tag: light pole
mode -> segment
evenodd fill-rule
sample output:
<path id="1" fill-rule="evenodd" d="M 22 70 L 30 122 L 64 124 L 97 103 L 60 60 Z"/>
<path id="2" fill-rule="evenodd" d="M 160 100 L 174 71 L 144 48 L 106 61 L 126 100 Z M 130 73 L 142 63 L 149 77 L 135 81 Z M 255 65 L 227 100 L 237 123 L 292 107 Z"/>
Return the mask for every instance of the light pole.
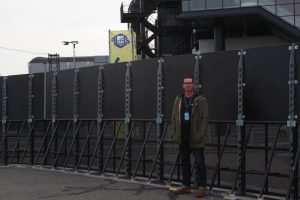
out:
<path id="1" fill-rule="evenodd" d="M 63 41 L 62 43 L 63 45 L 67 45 L 72 44 L 73 46 L 73 58 L 74 68 L 77 69 L 76 62 L 75 50 L 76 46 L 79 42 L 80 41 Z"/>

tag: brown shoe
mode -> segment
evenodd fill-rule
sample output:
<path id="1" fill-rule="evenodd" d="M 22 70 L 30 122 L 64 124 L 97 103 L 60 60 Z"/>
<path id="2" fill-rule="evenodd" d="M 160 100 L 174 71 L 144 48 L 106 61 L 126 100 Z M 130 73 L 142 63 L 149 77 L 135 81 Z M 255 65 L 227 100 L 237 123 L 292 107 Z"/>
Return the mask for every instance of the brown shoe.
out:
<path id="1" fill-rule="evenodd" d="M 206 196 L 206 192 L 204 188 L 200 188 L 195 192 L 195 196 L 198 198 L 201 198 Z"/>
<path id="2" fill-rule="evenodd" d="M 176 194 L 187 194 L 191 193 L 191 191 L 189 187 L 182 187 L 177 189 L 173 192 Z"/>

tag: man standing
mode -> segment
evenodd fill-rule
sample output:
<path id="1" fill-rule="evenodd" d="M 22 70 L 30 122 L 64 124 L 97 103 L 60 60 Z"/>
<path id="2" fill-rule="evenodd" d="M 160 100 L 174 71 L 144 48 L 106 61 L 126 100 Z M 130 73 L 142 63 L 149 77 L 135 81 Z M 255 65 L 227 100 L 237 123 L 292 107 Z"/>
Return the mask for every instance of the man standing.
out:
<path id="1" fill-rule="evenodd" d="M 206 133 L 208 124 L 208 106 L 206 98 L 202 95 L 194 94 L 194 84 L 192 78 L 185 78 L 183 81 L 184 94 L 176 97 L 174 104 L 172 115 L 171 131 L 172 131 L 174 142 L 179 144 L 182 167 L 183 186 L 175 191 L 176 194 L 185 194 L 191 192 L 190 188 L 191 184 L 190 177 L 191 179 L 191 174 L 190 153 L 193 153 L 196 163 L 196 184 L 198 188 L 196 192 L 196 197 L 205 197 L 206 181 L 206 171 L 204 155 L 204 137 Z"/>

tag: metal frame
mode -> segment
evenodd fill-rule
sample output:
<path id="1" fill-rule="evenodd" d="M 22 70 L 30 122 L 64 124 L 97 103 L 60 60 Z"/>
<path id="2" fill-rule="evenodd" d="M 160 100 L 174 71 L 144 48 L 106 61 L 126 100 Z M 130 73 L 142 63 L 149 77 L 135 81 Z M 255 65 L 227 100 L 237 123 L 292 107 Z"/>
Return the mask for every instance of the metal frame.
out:
<path id="1" fill-rule="evenodd" d="M 215 184 L 215 180 L 217 176 L 218 175 L 220 174 L 220 170 L 221 162 L 225 148 L 225 144 L 226 145 L 229 133 L 230 133 L 231 127 L 232 126 L 228 125 L 225 135 L 224 141 L 223 142 L 222 147 L 220 152 L 218 152 L 218 161 L 216 165 L 214 173 L 212 177 L 211 183 L 209 189 L 210 192 L 213 188 Z"/>
<path id="2" fill-rule="evenodd" d="M 201 94 L 202 83 L 201 76 L 201 62 L 202 56 L 200 55 L 199 55 L 195 56 L 196 63 L 195 61 L 194 76 L 195 91 L 197 94 Z"/>
<path id="3" fill-rule="evenodd" d="M 97 136 L 99 139 L 100 144 L 98 154 L 99 158 L 99 167 L 98 169 L 100 173 L 103 169 L 103 140 L 101 140 L 102 135 L 101 132 L 101 131 L 104 126 L 103 125 L 103 119 L 104 115 L 103 114 L 104 96 L 104 81 L 103 72 L 104 68 L 105 67 L 101 66 L 99 68 L 98 76 L 97 101 L 98 101 L 97 108 L 97 118 L 98 116 L 97 123 Z M 98 147 L 98 142 L 97 145 Z"/>
<path id="4" fill-rule="evenodd" d="M 299 148 L 298 145 L 298 130 L 296 120 L 297 122 L 298 116 L 296 115 L 297 107 L 297 84 L 298 84 L 295 52 L 298 48 L 298 45 L 293 44 L 288 48 L 291 52 L 290 56 L 289 71 L 289 79 L 288 83 L 289 87 L 289 114 L 287 122 L 288 131 L 289 135 L 290 148 L 289 149 L 290 160 L 289 179 L 289 185 L 287 194 L 286 198 L 289 199 L 297 199 L 298 195 L 298 181 L 293 177 L 297 176 L 298 178 L 298 167 L 297 162 L 298 164 L 299 154 L 297 148 Z"/>
<path id="5" fill-rule="evenodd" d="M 245 189 L 245 156 L 243 155 L 243 151 L 245 144 L 245 132 L 244 121 L 245 117 L 244 108 L 244 98 L 245 76 L 245 69 L 244 56 L 246 55 L 246 51 L 242 49 L 238 54 L 240 57 L 238 67 L 238 84 L 237 82 L 238 90 L 238 98 L 237 96 L 238 102 L 237 100 L 238 106 L 237 104 L 238 111 L 237 109 L 238 114 L 236 123 L 237 129 L 238 143 L 237 147 L 238 157 L 238 165 L 236 178 L 237 180 L 237 189 L 236 187 L 236 180 L 235 182 L 232 189 L 232 193 L 236 192 L 236 188 L 238 193 L 244 193 Z"/>
<path id="6" fill-rule="evenodd" d="M 133 128 L 133 127 L 131 123 L 131 79 L 131 68 L 132 64 L 131 63 L 127 63 L 126 65 L 125 82 L 125 117 L 124 121 L 125 135 L 125 147 L 124 151 L 125 161 L 125 176 L 130 178 L 131 174 L 131 135 L 132 131 L 129 130 Z M 120 166 L 122 163 L 121 161 Z"/>
<path id="7" fill-rule="evenodd" d="M 70 135 L 73 119 L 64 120 L 58 119 L 54 131 L 61 134 L 52 135 L 48 141 L 45 138 L 48 138 L 51 131 L 52 120 L 33 120 L 32 125 L 35 129 L 46 122 L 46 135 L 38 134 L 41 130 L 35 130 L 36 135 L 30 134 L 23 134 L 26 129 L 27 120 L 21 121 L 7 121 L 7 126 L 5 132 L 5 136 L 11 140 L 15 137 L 10 134 L 18 128 L 18 136 L 14 144 L 10 143 L 10 146 L 6 149 L 3 141 L 0 147 L 0 153 L 7 153 L 10 164 L 30 164 L 30 157 L 34 157 L 34 165 L 39 165 L 65 169 L 81 170 L 85 170 L 90 173 L 98 172 L 99 168 L 99 161 L 95 162 L 98 159 L 103 159 L 104 166 L 101 174 L 109 175 L 111 173 L 117 176 L 121 174 L 126 175 L 126 172 L 121 170 L 122 164 L 125 160 L 126 149 L 130 146 L 129 139 L 121 149 L 119 156 L 113 154 L 118 137 L 124 122 L 120 119 L 103 119 L 103 126 L 100 132 L 99 138 L 96 128 L 97 119 L 91 120 L 78 120 L 78 126 L 74 136 Z M 170 140 L 166 137 L 170 126 L 170 121 L 163 121 L 164 124 L 162 133 L 162 137 L 159 143 L 159 149 L 145 157 L 143 155 L 147 145 L 155 147 L 157 141 L 149 138 L 155 136 L 152 134 L 157 134 L 154 124 L 157 120 L 140 121 L 142 120 L 132 120 L 132 125 L 128 135 L 132 139 L 133 130 L 138 123 L 148 123 L 145 127 L 145 137 L 141 140 L 135 153 L 136 157 L 130 158 L 136 162 L 134 169 L 132 167 L 132 178 L 141 177 L 145 177 L 148 182 L 160 181 L 159 177 L 154 176 L 154 172 L 157 165 L 163 164 L 164 167 L 171 165 L 164 172 L 162 181 L 171 184 L 180 180 L 180 176 L 174 177 L 176 169 L 180 167 L 179 156 L 179 151 L 175 151 L 172 157 L 160 164 L 159 159 L 160 148 L 164 148 L 170 145 Z M 256 149 L 262 152 L 266 152 L 269 157 L 266 171 L 255 172 L 246 170 L 244 175 L 251 174 L 261 175 L 264 179 L 264 183 L 260 183 L 261 188 L 259 192 L 261 197 L 266 194 L 270 194 L 265 190 L 266 180 L 270 177 L 284 177 L 288 178 L 289 174 L 275 174 L 270 170 L 277 150 L 287 152 L 290 150 L 278 146 L 279 135 L 284 123 L 268 123 L 248 122 L 244 124 L 248 129 L 245 139 L 245 145 L 242 150 L 242 155 L 246 157 L 248 149 Z M 210 147 L 214 147 L 218 156 L 214 167 L 207 168 L 214 171 L 209 189 L 213 191 L 215 187 L 225 187 L 222 182 L 215 184 L 219 174 L 225 172 L 229 172 L 236 176 L 232 183 L 237 186 L 237 176 L 241 172 L 237 172 L 235 168 L 230 169 L 222 166 L 221 161 L 228 149 L 237 148 L 238 144 L 232 144 L 228 143 L 229 137 L 233 137 L 236 132 L 231 128 L 234 127 L 234 122 L 210 122 L 211 126 L 222 124 L 227 126 L 222 143 L 218 140 L 213 144 L 209 144 Z M 263 148 L 259 146 L 256 147 L 247 145 L 250 140 L 251 134 L 256 125 L 270 126 L 268 125 L 277 126 L 277 130 L 274 133 L 275 138 L 271 146 Z M 73 150 L 79 130 L 89 126 L 88 130 L 81 139 L 80 146 L 79 160 L 76 164 L 71 159 L 73 155 Z M 99 157 L 97 154 L 101 141 L 107 146 L 110 139 L 109 150 L 104 157 Z M 54 153 L 54 160 L 50 152 L 51 147 L 55 137 L 58 137 L 60 143 L 57 152 Z M 108 135 L 104 136 L 107 131 L 111 131 L 109 124 L 112 124 L 116 122 L 120 122 L 116 128 L 113 138 L 108 137 Z M 35 143 L 35 153 L 33 154 L 29 148 L 30 143 L 33 139 Z M 43 152 L 43 145 L 47 141 L 47 149 Z M 95 145 L 88 147 L 88 141 L 92 141 Z M 19 142 L 24 148 L 17 148 Z M 300 153 L 300 149 L 297 150 L 296 158 Z M 216 138 L 220 136 L 216 129 Z M 114 168 L 113 164 L 115 162 L 119 164 Z M 67 143 L 67 151 L 63 150 Z M 92 148 L 89 154 L 87 148 Z M 144 161 L 149 164 L 141 165 Z M 19 122 L 21 126 L 14 126 Z M 270 153 L 264 151 L 270 149 Z M 242 168 L 238 164 L 237 169 Z M 218 147 L 221 148 L 218 154 Z M 83 160 L 88 160 L 87 164 Z M 245 191 L 249 191 L 246 186 Z M 48 163 L 44 162 L 48 159 Z"/>
<path id="8" fill-rule="evenodd" d="M 49 69 L 50 73 L 51 71 L 56 72 L 60 71 L 60 58 L 59 54 L 48 54 L 48 59 Z"/>
<path id="9" fill-rule="evenodd" d="M 275 141 L 274 141 L 269 160 L 267 164 L 267 167 L 264 174 L 263 183 L 258 197 L 261 198 L 263 197 L 264 192 L 266 188 L 265 185 L 267 184 L 268 178 L 270 171 L 271 165 L 273 160 L 275 149 L 277 144 L 280 131 L 281 127 L 281 124 L 278 128 L 276 135 Z"/>
<path id="10" fill-rule="evenodd" d="M 7 137 L 6 129 L 7 111 L 7 77 L 2 77 L 2 99 L 1 97 L 2 103 L 2 128 L 0 138 L 0 142 L 2 143 L 6 143 L 6 147 L 7 145 L 7 141 L 6 137 Z M 1 152 L 1 157 L 3 160 L 4 164 L 7 164 L 7 153 L 2 154 Z"/>
<path id="11" fill-rule="evenodd" d="M 157 144 L 157 153 L 158 151 L 157 158 L 159 163 L 157 166 L 157 177 L 162 183 L 164 178 L 163 173 L 164 169 L 163 164 L 164 159 L 163 156 L 164 156 L 162 144 L 160 144 L 161 139 L 162 141 L 163 134 L 162 136 L 163 120 L 163 103 L 164 95 L 163 90 L 164 92 L 163 79 L 163 68 L 164 58 L 163 60 L 162 58 L 158 60 L 158 64 L 157 81 L 157 116 L 156 120 L 157 136 L 157 140 L 156 138 Z"/>
<path id="12" fill-rule="evenodd" d="M 78 113 L 79 95 L 80 91 L 79 90 L 79 68 L 75 68 L 74 72 L 73 89 L 73 138 L 75 145 L 74 149 L 73 150 L 74 160 L 74 164 L 79 162 L 79 132 L 80 124 L 78 123 L 79 111 Z M 65 164 L 66 166 L 67 161 L 67 159 Z"/>
<path id="13" fill-rule="evenodd" d="M 57 80 L 58 71 L 56 69 L 52 74 L 52 80 L 51 87 L 52 85 L 51 96 L 51 116 L 52 120 L 51 125 L 51 133 L 53 137 L 57 138 L 56 135 L 57 137 L 55 130 L 55 125 L 57 116 L 58 118 L 57 111 L 58 91 L 58 87 Z M 57 141 L 55 138 L 55 141 L 52 146 L 52 152 L 56 152 L 57 148 Z M 47 164 L 47 156 L 45 156 L 45 159 L 44 159 L 42 164 Z M 47 139 L 46 135 L 48 134 L 45 134 L 45 139 L 47 144 L 48 137 Z M 54 160 L 54 154 L 52 154 L 53 158 Z M 47 146 L 46 148 L 48 148 Z"/>
<path id="14" fill-rule="evenodd" d="M 34 96 L 33 93 L 33 89 L 32 80 L 34 76 L 33 74 L 29 74 L 28 87 L 28 132 L 30 135 L 30 156 L 30 164 L 33 165 L 34 163 L 34 133 L 32 123 L 34 117 L 33 114 L 33 107 L 32 109 L 33 104 L 33 100 Z"/>
<path id="15" fill-rule="evenodd" d="M 131 63 L 127 64 L 125 76 L 125 115 L 123 119 L 106 119 L 103 115 L 104 98 L 103 67 L 99 67 L 98 75 L 97 118 L 93 119 L 82 119 L 78 117 L 79 87 L 79 72 L 75 70 L 73 86 L 73 118 L 67 119 L 60 119 L 57 115 L 58 88 L 57 79 L 57 71 L 53 72 L 52 87 L 52 102 L 51 119 L 35 119 L 33 115 L 33 104 L 34 100 L 32 75 L 28 75 L 28 118 L 21 120 L 7 120 L 7 106 L 8 102 L 7 95 L 7 79 L 3 76 L 2 93 L 2 126 L 0 146 L 0 151 L 2 164 L 7 165 L 9 159 L 11 164 L 21 164 L 40 165 L 49 167 L 77 170 L 85 170 L 89 173 L 99 173 L 103 175 L 123 175 L 127 178 L 143 177 L 149 182 L 155 181 L 172 183 L 174 181 L 180 181 L 180 172 L 179 151 L 174 151 L 171 156 L 166 152 L 167 148 L 175 148 L 168 136 L 170 121 L 163 120 L 164 80 L 163 68 L 165 61 L 161 58 L 158 62 L 157 75 L 157 102 L 156 119 L 145 120 L 141 119 L 133 119 L 131 115 L 132 96 L 131 85 Z M 213 121 L 209 123 L 215 127 L 215 134 L 216 142 L 208 145 L 215 148 L 216 159 L 212 167 L 208 165 L 208 170 L 212 170 L 213 174 L 211 178 L 210 191 L 217 187 L 223 187 L 228 189 L 228 185 L 224 184 L 221 178 L 223 172 L 230 172 L 236 178 L 231 180 L 232 193 L 244 193 L 253 189 L 248 189 L 246 175 L 253 174 L 261 176 L 263 181 L 258 190 L 254 190 L 262 198 L 266 194 L 270 194 L 269 177 L 281 177 L 289 180 L 289 185 L 286 193 L 278 195 L 286 195 L 286 199 L 298 199 L 297 185 L 298 181 L 298 161 L 300 154 L 300 148 L 298 144 L 297 132 L 299 124 L 296 114 L 297 74 L 295 53 L 298 47 L 294 45 L 290 46 L 291 53 L 289 67 L 289 114 L 287 122 L 255 122 L 245 121 L 244 102 L 246 77 L 244 59 L 245 51 L 241 50 L 239 54 L 240 58 L 238 66 L 238 97 L 238 116 L 235 122 Z M 246 170 L 245 158 L 249 149 L 253 149 L 264 153 L 264 168 L 260 171 L 252 171 Z M 273 173 L 271 167 L 274 161 L 276 151 L 289 152 L 289 173 Z M 256 125 L 263 126 L 265 146 L 249 145 L 250 138 Z M 227 168 L 222 165 L 222 160 L 228 148 L 237 149 L 238 161 L 234 167 Z M 278 145 L 281 130 L 286 123 L 290 139 L 288 148 L 283 148 Z M 196 85 L 201 85 L 201 57 L 197 56 L 196 61 L 194 75 Z M 133 137 L 134 129 L 142 124 L 142 138 Z M 271 126 L 276 127 L 275 138 L 271 144 L 268 136 L 272 134 Z M 222 124 L 227 126 L 224 137 L 220 133 Z M 118 138 L 124 124 L 125 139 Z M 229 143 L 230 137 L 237 137 L 238 143 Z M 124 142 L 124 146 L 117 148 L 118 141 Z M 152 147 L 153 152 L 147 151 L 147 147 Z M 139 151 L 130 152 L 133 147 Z M 177 169 L 177 177 L 173 177 Z M 130 166 L 135 162 L 135 168 Z M 125 164 L 124 172 L 121 168 Z M 154 175 L 156 169 L 157 176 Z"/>

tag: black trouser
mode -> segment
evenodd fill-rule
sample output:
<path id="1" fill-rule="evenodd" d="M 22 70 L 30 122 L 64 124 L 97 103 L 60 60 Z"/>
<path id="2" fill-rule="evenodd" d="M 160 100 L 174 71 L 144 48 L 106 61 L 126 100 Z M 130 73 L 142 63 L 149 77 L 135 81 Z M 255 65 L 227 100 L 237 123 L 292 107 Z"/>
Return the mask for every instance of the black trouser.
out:
<path id="1" fill-rule="evenodd" d="M 190 153 L 192 152 L 194 156 L 196 162 L 195 171 L 195 183 L 197 187 L 206 187 L 206 171 L 204 153 L 204 148 L 189 148 L 189 145 L 186 145 L 182 144 L 181 146 L 180 144 L 181 159 L 182 173 L 183 181 L 183 185 L 189 187 L 191 186 L 191 172 Z"/>

